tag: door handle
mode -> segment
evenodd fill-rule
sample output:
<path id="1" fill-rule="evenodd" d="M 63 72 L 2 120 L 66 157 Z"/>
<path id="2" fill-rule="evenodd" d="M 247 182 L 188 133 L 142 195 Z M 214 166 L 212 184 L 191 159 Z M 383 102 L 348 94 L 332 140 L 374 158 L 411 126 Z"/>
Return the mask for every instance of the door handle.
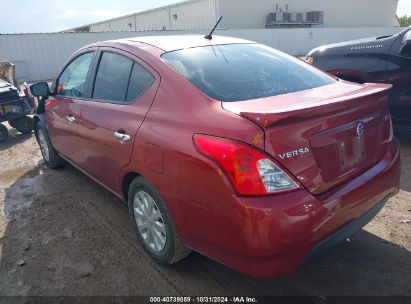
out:
<path id="1" fill-rule="evenodd" d="M 76 121 L 76 119 L 73 115 L 69 114 L 71 115 L 67 115 L 66 118 L 69 123 L 72 123 Z"/>
<path id="2" fill-rule="evenodd" d="M 131 139 L 130 135 L 125 134 L 117 132 L 114 132 L 113 134 L 115 138 L 119 139 L 125 142 L 127 142 L 131 141 Z"/>

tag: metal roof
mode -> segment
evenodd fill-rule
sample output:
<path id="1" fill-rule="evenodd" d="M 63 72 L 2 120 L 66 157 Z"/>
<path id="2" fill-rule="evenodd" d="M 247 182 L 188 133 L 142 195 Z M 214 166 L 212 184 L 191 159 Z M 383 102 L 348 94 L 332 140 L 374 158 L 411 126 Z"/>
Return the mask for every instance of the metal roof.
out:
<path id="1" fill-rule="evenodd" d="M 170 8 L 185 5 L 188 3 L 197 2 L 203 0 L 186 0 L 188 1 L 183 1 L 181 2 L 168 5 L 155 8 L 125 15 L 121 16 L 115 18 L 107 19 L 101 21 L 88 24 L 60 31 L 61 33 L 79 30 L 85 28 L 107 22 L 118 20 L 125 18 L 144 14 L 152 12 Z"/>

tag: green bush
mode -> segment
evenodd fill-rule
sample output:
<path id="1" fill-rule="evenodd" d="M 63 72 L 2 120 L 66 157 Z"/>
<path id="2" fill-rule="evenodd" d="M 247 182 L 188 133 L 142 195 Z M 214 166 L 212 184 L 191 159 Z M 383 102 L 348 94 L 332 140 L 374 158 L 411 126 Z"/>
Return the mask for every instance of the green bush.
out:
<path id="1" fill-rule="evenodd" d="M 400 24 L 402 27 L 406 27 L 411 26 L 411 16 L 403 15 L 405 16 L 400 17 L 399 20 Z"/>

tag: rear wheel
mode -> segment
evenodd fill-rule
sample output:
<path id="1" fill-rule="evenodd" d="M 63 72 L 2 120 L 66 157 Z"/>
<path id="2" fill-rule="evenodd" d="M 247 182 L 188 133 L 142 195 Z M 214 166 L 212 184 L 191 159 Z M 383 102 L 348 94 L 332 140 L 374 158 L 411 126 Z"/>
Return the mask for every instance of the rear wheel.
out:
<path id="1" fill-rule="evenodd" d="M 2 124 L 0 124 L 0 143 L 6 141 L 8 137 L 8 131 L 7 127 Z"/>
<path id="2" fill-rule="evenodd" d="M 148 254 L 156 261 L 161 264 L 169 265 L 177 262 L 189 255 L 191 250 L 184 245 L 180 240 L 174 225 L 164 204 L 155 188 L 142 177 L 137 177 L 131 184 L 129 189 L 128 198 L 129 210 L 132 222 L 136 233 L 142 245 Z"/>
<path id="3" fill-rule="evenodd" d="M 66 163 L 58 154 L 52 145 L 50 140 L 46 129 L 43 122 L 39 122 L 36 124 L 36 128 L 35 132 L 38 143 L 45 162 L 50 168 L 55 169 L 63 167 Z"/>
<path id="4" fill-rule="evenodd" d="M 15 128 L 20 132 L 23 134 L 27 134 L 33 131 L 34 123 L 34 122 L 32 118 L 27 116 L 25 116 L 15 120 Z"/>

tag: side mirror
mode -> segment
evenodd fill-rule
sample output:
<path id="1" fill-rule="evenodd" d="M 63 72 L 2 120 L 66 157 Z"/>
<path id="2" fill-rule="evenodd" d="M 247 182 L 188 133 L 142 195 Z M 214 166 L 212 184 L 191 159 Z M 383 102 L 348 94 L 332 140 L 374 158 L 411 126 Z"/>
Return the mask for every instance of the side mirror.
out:
<path id="1" fill-rule="evenodd" d="M 37 97 L 46 97 L 50 95 L 51 93 L 48 85 L 47 82 L 39 82 L 41 83 L 37 83 L 30 86 L 30 90 L 32 94 L 33 95 Z"/>

